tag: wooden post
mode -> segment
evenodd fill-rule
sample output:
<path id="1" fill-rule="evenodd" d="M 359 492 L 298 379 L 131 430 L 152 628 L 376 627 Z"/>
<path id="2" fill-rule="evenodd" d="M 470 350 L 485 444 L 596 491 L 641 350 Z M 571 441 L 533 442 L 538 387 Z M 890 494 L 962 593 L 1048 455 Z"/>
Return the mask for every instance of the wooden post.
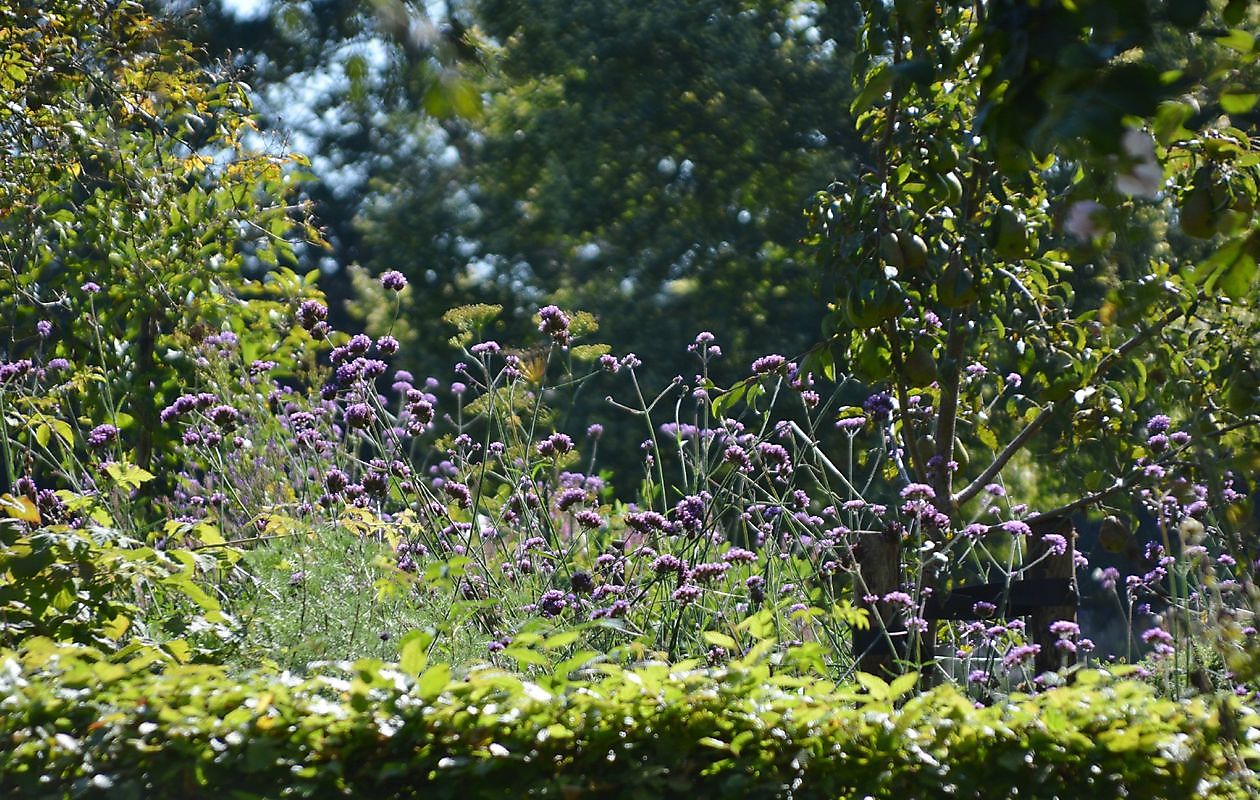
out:
<path id="1" fill-rule="evenodd" d="M 1028 579 L 1067 579 L 1070 583 L 1072 593 L 1076 595 L 1075 568 L 1075 536 L 1074 525 L 1069 517 L 1054 517 L 1035 524 L 1028 545 L 1028 563 L 1035 564 L 1025 572 Z M 1055 646 L 1060 636 L 1050 631 L 1051 624 L 1060 621 L 1077 622 L 1077 606 L 1067 605 L 1032 607 L 1029 619 L 1031 642 L 1041 647 L 1034 660 L 1035 674 L 1056 671 L 1075 662 L 1075 655 Z M 1066 540 L 1066 551 L 1060 554 L 1053 553 L 1053 546 L 1044 539 L 1050 534 L 1061 536 Z"/>
<path id="2" fill-rule="evenodd" d="M 905 639 L 904 621 L 900 609 L 880 600 L 870 604 L 862 599 L 862 595 L 872 595 L 880 598 L 900 587 L 900 555 L 901 537 L 900 530 L 895 527 L 879 533 L 864 533 L 858 545 L 856 554 L 862 586 L 857 587 L 859 605 L 869 611 L 870 628 L 866 631 L 856 631 L 853 640 L 860 671 L 887 678 L 898 673 L 897 658 L 904 657 Z M 889 641 L 890 635 L 894 637 L 890 646 Z"/>

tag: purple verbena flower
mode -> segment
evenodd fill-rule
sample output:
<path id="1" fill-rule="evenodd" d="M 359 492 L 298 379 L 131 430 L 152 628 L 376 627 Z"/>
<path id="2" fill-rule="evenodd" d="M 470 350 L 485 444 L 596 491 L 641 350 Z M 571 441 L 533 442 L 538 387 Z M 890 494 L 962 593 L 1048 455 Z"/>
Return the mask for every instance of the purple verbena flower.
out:
<path id="1" fill-rule="evenodd" d="M 733 547 L 721 556 L 724 561 L 731 563 L 751 563 L 757 560 L 756 554 L 752 551 L 738 547 Z"/>
<path id="2" fill-rule="evenodd" d="M 584 502 L 586 498 L 586 493 L 583 489 L 577 488 L 564 488 L 556 496 L 555 504 L 557 509 L 562 512 L 567 511 L 574 506 Z"/>
<path id="3" fill-rule="evenodd" d="M 697 564 L 689 573 L 689 578 L 694 581 L 701 583 L 706 583 L 722 576 L 729 570 L 731 564 L 723 562 L 712 562 Z"/>
<path id="4" fill-rule="evenodd" d="M 787 359 L 783 356 L 779 354 L 769 354 L 752 361 L 751 370 L 755 375 L 768 375 L 786 370 L 787 364 Z"/>
<path id="5" fill-rule="evenodd" d="M 301 327 L 311 332 L 318 323 L 327 319 L 328 315 L 328 308 L 321 303 L 315 300 L 305 300 L 298 306 L 297 319 Z"/>
<path id="6" fill-rule="evenodd" d="M 1077 623 L 1067 620 L 1058 620 L 1050 624 L 1049 631 L 1061 637 L 1077 637 L 1080 633 L 1080 628 Z"/>
<path id="7" fill-rule="evenodd" d="M 345 346 L 350 353 L 357 356 L 361 356 L 367 353 L 374 343 L 371 338 L 364 334 L 356 334 L 349 340 Z"/>
<path id="8" fill-rule="evenodd" d="M 116 439 L 119 430 L 112 424 L 102 424 L 93 428 L 87 437 L 87 442 L 90 447 L 98 449 L 108 444 Z"/>
<path id="9" fill-rule="evenodd" d="M 1040 646 L 1035 644 L 1025 644 L 1013 647 L 1003 656 L 1002 663 L 1005 668 L 1010 669 L 1027 661 L 1040 652 Z"/>
<path id="10" fill-rule="evenodd" d="M 1059 534 L 1049 533 L 1042 536 L 1042 540 L 1047 546 L 1049 553 L 1053 555 L 1064 555 L 1067 551 L 1068 543 L 1066 538 Z"/>
<path id="11" fill-rule="evenodd" d="M 209 410 L 208 415 L 215 425 L 225 429 L 232 429 L 239 422 L 240 412 L 232 406 L 221 404 Z"/>
<path id="12" fill-rule="evenodd" d="M 573 449 L 573 441 L 567 434 L 561 433 L 554 433 L 549 436 L 537 444 L 535 449 L 539 455 L 546 457 L 550 457 L 567 453 Z"/>
<path id="13" fill-rule="evenodd" d="M 344 410 L 344 418 L 347 426 L 351 428 L 360 428 L 365 427 L 371 423 L 375 416 L 374 412 L 368 404 L 363 402 L 349 404 Z"/>
<path id="14" fill-rule="evenodd" d="M 999 526 L 1007 533 L 1018 536 L 1022 535 L 1024 536 L 1031 535 L 1032 531 L 1030 527 L 1024 522 L 1017 520 L 1012 520 L 1003 523 Z"/>
<path id="15" fill-rule="evenodd" d="M 543 593 L 538 603 L 538 609 L 543 616 L 550 617 L 554 617 L 560 615 L 568 605 L 566 594 L 560 590 L 552 589 Z"/>
<path id="16" fill-rule="evenodd" d="M 597 512 L 590 509 L 582 509 L 575 514 L 574 518 L 582 528 L 593 530 L 602 527 L 607 521 Z"/>
<path id="17" fill-rule="evenodd" d="M 932 487 L 926 484 L 918 483 L 911 483 L 901 490 L 900 495 L 903 499 L 914 499 L 931 500 L 936 498 L 936 492 Z"/>
<path id="18" fill-rule="evenodd" d="M 658 574 L 673 572 L 681 573 L 684 569 L 684 563 L 677 557 L 671 554 L 662 554 L 654 559 L 649 566 L 652 571 Z"/>
<path id="19" fill-rule="evenodd" d="M 549 305 L 539 309 L 538 314 L 540 320 L 539 331 L 550 336 L 558 345 L 567 346 L 570 342 L 570 319 L 560 308 L 554 305 Z"/>
<path id="20" fill-rule="evenodd" d="M 863 406 L 864 410 L 869 414 L 879 419 L 886 417 L 893 411 L 894 406 L 891 396 L 885 392 L 879 392 L 871 395 L 864 401 Z"/>
<path id="21" fill-rule="evenodd" d="M 396 270 L 389 270 L 381 274 L 379 279 L 382 287 L 389 290 L 397 292 L 401 291 L 407 284 L 407 279 L 402 273 Z"/>
<path id="22" fill-rule="evenodd" d="M 686 605 L 694 602 L 700 598 L 703 590 L 699 587 L 691 584 L 684 584 L 676 589 L 672 594 L 673 599 L 681 604 Z"/>
<path id="23" fill-rule="evenodd" d="M 446 481 L 442 486 L 443 491 L 462 508 L 469 508 L 472 504 L 472 495 L 470 489 L 464 484 L 452 481 Z"/>

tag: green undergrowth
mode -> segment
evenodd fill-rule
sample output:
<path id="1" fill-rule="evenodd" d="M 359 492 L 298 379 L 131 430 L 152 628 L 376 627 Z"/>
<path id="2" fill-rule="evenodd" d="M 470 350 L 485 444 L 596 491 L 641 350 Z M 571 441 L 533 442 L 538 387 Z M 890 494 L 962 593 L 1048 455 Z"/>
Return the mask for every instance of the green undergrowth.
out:
<path id="1" fill-rule="evenodd" d="M 216 666 L 177 666 L 155 673 L 148 658 L 119 663 L 91 657 L 91 651 L 33 640 L 22 654 L 3 655 L 0 682 L 0 797 L 236 797 L 684 797 L 904 798 L 1249 797 L 1257 791 L 1257 713 L 1234 698 L 1203 696 L 1177 702 L 1157 697 L 1150 687 L 1096 671 L 1080 672 L 1074 686 L 978 708 L 951 686 L 914 696 L 912 675 L 888 684 L 865 675 L 852 686 L 774 675 L 766 664 L 739 663 L 718 671 L 645 664 L 630 670 L 608 665 L 579 679 L 542 678 L 535 682 L 489 668 L 460 674 L 419 657 L 403 668 L 373 660 L 324 665 L 305 677 L 270 674 L 236 675 Z"/>
<path id="2" fill-rule="evenodd" d="M 365 658 L 396 659 L 399 633 L 427 625 L 434 613 L 396 584 L 398 570 L 382 561 L 389 551 L 385 545 L 332 526 L 324 530 L 306 530 L 246 551 L 241 564 L 250 576 L 230 601 L 242 625 L 243 639 L 239 655 L 232 660 L 245 667 L 264 663 L 296 671 L 302 671 L 309 662 Z"/>
<path id="3" fill-rule="evenodd" d="M 226 654 L 233 667 L 251 669 L 261 666 L 304 672 L 310 663 L 334 660 L 353 661 L 364 658 L 397 661 L 407 634 L 413 631 L 431 632 L 433 654 L 458 665 L 486 660 L 488 641 L 495 638 L 482 622 L 485 604 L 467 602 L 460 593 L 460 561 L 430 565 L 422 572 L 401 571 L 387 536 L 338 526 L 298 526 L 290 535 L 275 537 L 242 553 L 240 567 L 248 577 L 225 591 L 224 604 L 239 622 L 241 635 L 237 651 Z M 500 616 L 529 603 L 527 597 L 511 595 L 498 598 L 493 605 Z"/>

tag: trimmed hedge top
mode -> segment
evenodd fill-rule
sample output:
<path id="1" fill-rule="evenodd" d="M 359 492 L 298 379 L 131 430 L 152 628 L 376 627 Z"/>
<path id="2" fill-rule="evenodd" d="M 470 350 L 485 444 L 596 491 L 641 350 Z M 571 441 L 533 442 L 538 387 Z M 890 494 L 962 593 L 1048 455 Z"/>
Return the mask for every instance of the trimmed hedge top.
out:
<path id="1" fill-rule="evenodd" d="M 738 665 L 723 670 L 681 671 L 661 665 L 624 669 L 605 664 L 594 679 L 530 681 L 488 668 L 455 678 L 447 665 L 430 665 L 413 676 L 382 662 L 326 665 L 310 677 L 276 676 L 231 677 L 220 667 L 181 665 L 153 674 L 151 657 L 120 664 L 95 659 L 86 651 L 51 644 L 0 658 L 0 795 L 7 797 L 339 797 L 394 798 L 544 797 L 831 798 L 891 797 L 1163 798 L 1256 796 L 1260 715 L 1231 697 L 1200 697 L 1178 702 L 1157 698 L 1149 687 L 1095 671 L 1079 672 L 1075 685 L 979 708 L 950 686 L 911 698 L 912 675 L 892 683 L 861 675 L 861 687 L 773 675 L 766 665 Z"/>

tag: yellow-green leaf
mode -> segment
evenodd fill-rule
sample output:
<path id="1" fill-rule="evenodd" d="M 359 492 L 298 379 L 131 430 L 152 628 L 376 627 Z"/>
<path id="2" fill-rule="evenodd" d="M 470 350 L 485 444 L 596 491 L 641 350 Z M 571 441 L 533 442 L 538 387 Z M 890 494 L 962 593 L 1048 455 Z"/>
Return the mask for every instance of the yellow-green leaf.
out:
<path id="1" fill-rule="evenodd" d="M 433 635 L 425 631 L 412 631 L 402 638 L 400 650 L 400 659 L 399 666 L 405 672 L 417 677 L 428 664 L 428 656 L 427 651 L 433 639 Z"/>
<path id="2" fill-rule="evenodd" d="M 42 521 L 37 508 L 33 502 L 24 496 L 15 496 L 8 494 L 0 495 L 0 513 L 7 519 L 13 519 L 37 525 Z"/>
<path id="3" fill-rule="evenodd" d="M 417 683 L 417 692 L 423 699 L 430 700 L 437 697 L 445 688 L 450 681 L 451 674 L 449 665 L 444 664 L 435 664 L 427 669 L 420 677 Z"/>
<path id="4" fill-rule="evenodd" d="M 729 652 L 736 652 L 740 649 L 738 644 L 731 636 L 715 631 L 704 631 L 702 636 L 707 643 L 724 649 Z"/>

